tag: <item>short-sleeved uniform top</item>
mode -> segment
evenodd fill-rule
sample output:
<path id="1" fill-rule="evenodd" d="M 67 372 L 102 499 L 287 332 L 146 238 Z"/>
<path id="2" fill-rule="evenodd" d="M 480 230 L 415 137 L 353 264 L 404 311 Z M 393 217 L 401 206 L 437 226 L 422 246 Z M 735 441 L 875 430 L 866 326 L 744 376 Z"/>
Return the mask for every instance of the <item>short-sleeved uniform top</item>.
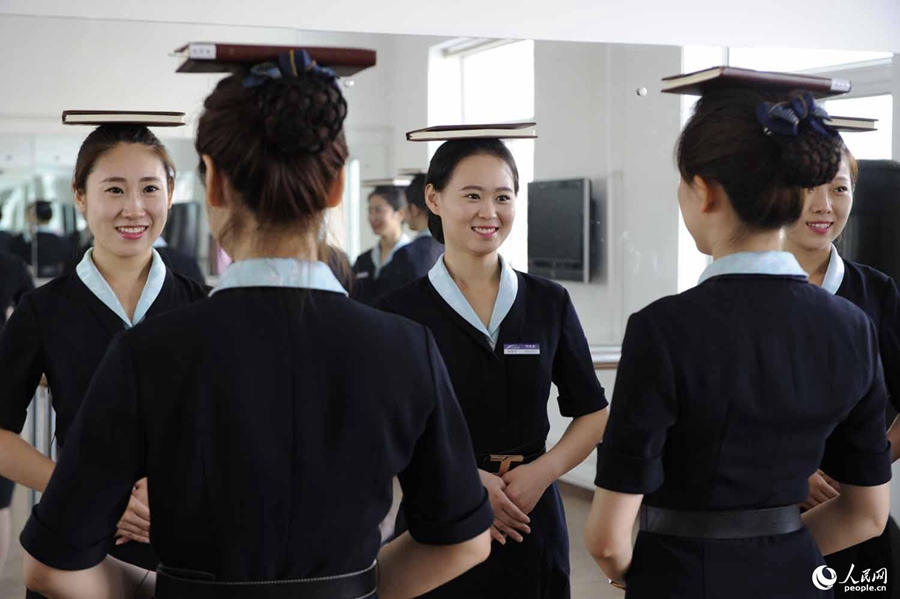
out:
<path id="1" fill-rule="evenodd" d="M 659 300 L 629 317 L 608 426 L 598 454 L 596 485 L 619 492 L 645 495 L 645 504 L 675 510 L 749 510 L 798 504 L 808 497 L 808 478 L 821 465 L 839 481 L 862 486 L 881 485 L 890 479 L 889 449 L 883 420 L 886 394 L 878 352 L 878 336 L 869 318 L 858 307 L 811 284 L 791 253 L 778 252 L 731 254 L 712 263 L 695 289 Z M 824 562 L 812 536 L 804 529 L 792 534 L 743 540 L 713 541 L 640 533 L 626 581 L 628 598 L 803 597 L 831 596 L 811 585 L 811 572 Z"/>
<path id="2" fill-rule="evenodd" d="M 443 259 L 438 260 L 428 276 L 384 297 L 379 307 L 425 324 L 434 334 L 449 371 L 452 382 L 470 430 L 479 464 L 490 454 L 530 453 L 543 446 L 550 428 L 547 411 L 551 383 L 557 384 L 560 413 L 566 417 L 579 417 L 607 407 L 603 389 L 596 376 L 587 340 L 566 289 L 554 282 L 515 271 L 501 258 L 501 283 L 491 319 L 487 328 L 479 319 L 448 272 Z M 558 489 L 555 482 L 541 497 L 530 516 L 532 531 L 522 543 L 493 544 L 491 558 L 428 596 L 432 597 L 515 597 L 519 599 L 556 599 L 569 597 L 568 534 Z"/>
<path id="3" fill-rule="evenodd" d="M 336 575 L 370 567 L 381 546 L 379 524 L 391 506 L 393 476 L 398 475 L 409 506 L 409 529 L 414 539 L 427 544 L 452 544 L 470 539 L 488 529 L 494 517 L 473 461 L 468 433 L 432 335 L 421 325 L 373 310 L 347 298 L 326 264 L 281 259 L 237 261 L 225 271 L 210 299 L 134 328 L 113 343 L 92 384 L 53 477 L 21 536 L 22 546 L 43 563 L 62 569 L 85 569 L 101 561 L 107 551 L 102 539 L 111 533 L 136 476 L 148 475 L 152 519 L 151 542 L 165 565 L 209 572 L 221 581 L 259 581 Z"/>
<path id="4" fill-rule="evenodd" d="M 425 229 L 421 232 L 409 243 L 396 252 L 390 265 L 380 275 L 381 293 L 385 294 L 404 286 L 428 274 L 444 251 L 444 246 L 433 238 L 429 230 Z"/>
<path id="5" fill-rule="evenodd" d="M 385 292 L 382 276 L 393 267 L 393 259 L 399 251 L 410 243 L 410 237 L 404 233 L 385 258 L 381 254 L 381 246 L 379 241 L 374 247 L 360 255 L 353 266 L 354 282 L 350 292 L 352 298 L 368 305 L 373 305 Z"/>
<path id="6" fill-rule="evenodd" d="M 6 323 L 6 315 L 8 308 L 16 306 L 24 294 L 34 289 L 34 283 L 25 263 L 18 256 L 0 251 L 0 328 Z"/>
<path id="7" fill-rule="evenodd" d="M 79 265 L 79 271 L 67 273 L 51 281 L 24 297 L 0 334 L 0 427 L 19 433 L 24 425 L 28 408 L 42 375 L 46 373 L 56 413 L 56 439 L 60 447 L 64 446 L 69 427 L 78 409 L 92 377 L 114 335 L 131 326 L 128 317 L 97 270 L 86 266 L 92 263 L 89 251 Z M 189 304 L 207 296 L 206 288 L 165 268 L 158 254 L 154 251 L 153 266 L 133 319 L 137 322 Z"/>
<path id="8" fill-rule="evenodd" d="M 62 455 L 66 452 L 67 435 L 93 375 L 115 334 L 146 318 L 150 318 L 205 298 L 208 289 L 167 269 L 155 250 L 148 279 L 131 320 L 93 263 L 90 249 L 74 271 L 64 274 L 25 296 L 0 333 L 0 424 L 1 428 L 21 433 L 29 406 L 42 374 L 46 374 L 56 415 L 56 440 Z M 154 568 L 157 561 L 148 545 L 131 542 L 112 548 L 116 557 L 146 568 Z M 158 351 L 167 351 L 167 346 L 161 346 Z"/>
<path id="9" fill-rule="evenodd" d="M 890 426 L 900 407 L 900 298 L 894 280 L 888 275 L 868 266 L 843 259 L 836 248 L 832 247 L 829 264 L 821 287 L 830 293 L 846 298 L 862 309 L 871 319 L 876 328 L 885 381 L 890 402 L 886 404 L 885 423 Z M 826 557 L 829 566 L 836 571 L 840 580 L 844 580 L 853 565 L 855 578 L 859 579 L 863 568 L 876 571 L 883 567 L 888 571 L 886 592 L 877 596 L 890 596 L 897 584 L 895 577 L 899 573 L 898 558 L 892 547 L 891 530 L 898 530 L 892 521 L 880 536 Z M 835 596 L 843 596 L 843 586 L 839 585 L 835 587 Z"/>

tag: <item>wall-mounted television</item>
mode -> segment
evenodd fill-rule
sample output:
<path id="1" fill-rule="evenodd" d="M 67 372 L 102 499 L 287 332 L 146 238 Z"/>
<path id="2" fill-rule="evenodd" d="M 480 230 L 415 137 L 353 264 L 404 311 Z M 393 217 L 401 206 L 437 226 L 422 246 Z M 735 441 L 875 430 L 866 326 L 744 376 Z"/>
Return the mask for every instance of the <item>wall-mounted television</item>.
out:
<path id="1" fill-rule="evenodd" d="M 592 235 L 594 204 L 591 197 L 590 179 L 585 178 L 559 180 L 535 181 L 528 184 L 528 263 L 529 273 L 552 279 L 588 283 L 596 260 L 596 241 Z"/>

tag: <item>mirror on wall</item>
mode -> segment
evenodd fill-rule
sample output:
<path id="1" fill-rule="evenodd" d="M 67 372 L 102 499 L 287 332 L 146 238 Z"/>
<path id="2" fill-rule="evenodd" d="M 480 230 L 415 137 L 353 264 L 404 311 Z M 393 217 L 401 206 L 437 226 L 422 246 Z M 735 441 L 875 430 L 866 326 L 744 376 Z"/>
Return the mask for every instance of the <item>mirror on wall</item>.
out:
<path id="1" fill-rule="evenodd" d="M 72 203 L 71 178 L 78 148 L 89 128 L 61 126 L 58 115 L 69 108 L 176 110 L 187 112 L 187 127 L 155 130 L 172 154 L 178 171 L 174 207 L 164 236 L 169 244 L 193 256 L 208 277 L 216 277 L 218 262 L 206 226 L 192 135 L 204 99 L 222 75 L 174 73 L 181 60 L 171 52 L 186 42 L 203 40 L 367 48 L 377 51 L 377 65 L 341 81 L 350 109 L 345 128 L 350 150 L 345 201 L 327 217 L 327 237 L 353 260 L 379 241 L 369 224 L 366 181 L 425 169 L 437 144 L 406 142 L 405 131 L 438 124 L 536 120 L 538 139 L 509 141 L 522 180 L 515 225 L 502 250 L 514 267 L 556 278 L 570 290 L 592 345 L 618 345 L 627 315 L 658 297 L 691 287 L 706 264 L 680 224 L 675 194 L 678 177 L 672 158 L 674 141 L 691 108 L 691 98 L 660 94 L 660 77 L 720 64 L 831 75 L 854 80 L 853 93 L 826 102 L 829 111 L 879 118 L 879 132 L 845 136 L 852 150 L 861 158 L 892 157 L 895 80 L 891 54 L 872 52 L 614 44 L 305 31 L 291 28 L 259 28 L 8 16 L 0 18 L 0 48 L 12 53 L 35 38 L 44 41 L 28 61 L 6 61 L 0 68 L 0 77 L 16 86 L 0 100 L 0 228 L 16 236 L 37 229 L 28 209 L 40 200 L 51 206 L 52 218 L 41 226 L 79 246 L 89 242 L 89 231 Z"/>

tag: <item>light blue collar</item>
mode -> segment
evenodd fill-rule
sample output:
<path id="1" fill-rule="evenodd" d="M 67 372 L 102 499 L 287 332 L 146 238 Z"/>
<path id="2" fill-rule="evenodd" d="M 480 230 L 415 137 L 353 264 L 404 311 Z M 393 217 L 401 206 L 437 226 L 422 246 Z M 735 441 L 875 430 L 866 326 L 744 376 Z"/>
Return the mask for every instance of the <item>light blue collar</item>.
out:
<path id="1" fill-rule="evenodd" d="M 426 227 L 426 228 L 416 234 L 415 239 L 417 239 L 427 237 L 432 237 L 432 233 L 428 227 Z"/>
<path id="2" fill-rule="evenodd" d="M 486 336 L 492 348 L 496 346 L 499 336 L 500 325 L 511 310 L 517 296 L 518 288 L 518 277 L 510 265 L 500 255 L 501 273 L 500 286 L 493 310 L 489 327 L 486 328 L 455 282 L 447 269 L 442 255 L 429 272 L 428 277 L 433 287 L 452 309 L 475 328 Z"/>
<path id="3" fill-rule="evenodd" d="M 154 248 L 163 247 L 167 247 L 168 245 L 165 239 L 160 235 L 154 242 L 153 245 Z"/>
<path id="4" fill-rule="evenodd" d="M 821 287 L 833 295 L 836 294 L 842 283 L 845 273 L 845 267 L 844 262 L 835 246 L 832 243 L 829 262 Z"/>
<path id="5" fill-rule="evenodd" d="M 801 276 L 808 279 L 807 273 L 800 266 L 793 254 L 783 251 L 767 251 L 763 252 L 740 252 L 727 255 L 715 261 L 706 268 L 700 277 L 698 285 L 713 277 L 734 274 L 755 274 L 785 276 Z"/>
<path id="6" fill-rule="evenodd" d="M 252 287 L 275 287 L 312 289 L 340 293 L 346 296 L 347 292 L 338 281 L 331 270 L 325 263 L 299 260 L 290 258 L 262 258 L 237 261 L 230 264 L 219 278 L 217 283 L 210 295 L 226 289 Z"/>
<path id="7" fill-rule="evenodd" d="M 381 271 L 392 259 L 397 250 L 409 244 L 411 240 L 407 234 L 403 233 L 386 258 L 382 262 L 381 251 L 381 246 L 380 241 L 373 247 L 371 256 L 375 270 L 373 275 L 376 280 L 379 276 Z"/>
<path id="8" fill-rule="evenodd" d="M 117 297 L 92 260 L 93 248 L 89 248 L 76 268 L 76 274 L 91 292 L 123 321 L 126 328 L 130 328 L 142 321 L 160 293 L 165 282 L 166 272 L 165 264 L 156 250 L 152 250 L 152 261 L 147 280 L 136 307 L 133 319 L 129 319 L 127 314 Z"/>

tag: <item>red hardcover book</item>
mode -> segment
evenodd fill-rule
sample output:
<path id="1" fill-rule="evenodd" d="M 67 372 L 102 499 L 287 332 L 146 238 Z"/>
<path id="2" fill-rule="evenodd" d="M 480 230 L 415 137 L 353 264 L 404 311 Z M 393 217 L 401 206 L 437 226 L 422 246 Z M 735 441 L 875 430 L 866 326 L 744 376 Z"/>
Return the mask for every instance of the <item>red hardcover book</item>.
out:
<path id="1" fill-rule="evenodd" d="M 331 68 L 340 76 L 349 76 L 376 65 L 376 52 L 372 50 L 353 48 L 256 45 L 198 42 L 191 42 L 175 50 L 176 55 L 181 55 L 186 59 L 176 71 L 184 73 L 207 73 L 230 72 L 239 67 L 277 60 L 278 55 L 285 52 L 305 50 L 320 66 Z"/>

